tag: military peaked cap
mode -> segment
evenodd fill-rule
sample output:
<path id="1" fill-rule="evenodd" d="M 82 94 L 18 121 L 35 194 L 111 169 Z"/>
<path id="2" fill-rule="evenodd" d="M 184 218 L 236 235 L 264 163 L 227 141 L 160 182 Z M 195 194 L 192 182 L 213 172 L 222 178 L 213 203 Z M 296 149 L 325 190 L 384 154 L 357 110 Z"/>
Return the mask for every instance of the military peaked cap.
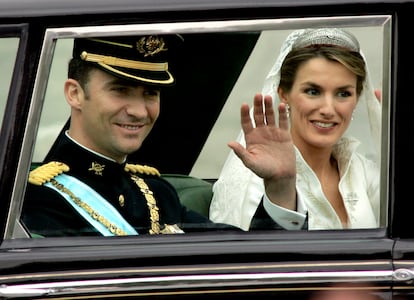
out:
<path id="1" fill-rule="evenodd" d="M 87 62 L 95 64 L 100 69 L 113 75 L 124 79 L 141 82 L 146 84 L 166 86 L 171 85 L 175 82 L 174 76 L 170 72 L 168 63 L 170 48 L 178 45 L 182 40 L 178 35 L 166 35 L 162 36 L 152 35 L 147 36 L 137 36 L 90 38 L 78 38 L 74 40 L 73 58 L 79 58 Z"/>

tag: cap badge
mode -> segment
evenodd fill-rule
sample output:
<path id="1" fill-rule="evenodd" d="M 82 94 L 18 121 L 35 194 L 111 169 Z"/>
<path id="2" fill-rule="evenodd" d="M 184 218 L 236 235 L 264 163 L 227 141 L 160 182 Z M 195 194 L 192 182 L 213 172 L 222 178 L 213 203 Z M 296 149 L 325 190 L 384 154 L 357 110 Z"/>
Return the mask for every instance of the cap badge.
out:
<path id="1" fill-rule="evenodd" d="M 151 56 L 152 56 L 162 51 L 166 51 L 169 49 L 165 48 L 165 43 L 163 39 L 156 36 L 149 36 L 147 37 L 143 37 L 137 41 L 136 45 L 137 51 L 138 49 L 139 53 L 144 54 L 144 57 Z"/>

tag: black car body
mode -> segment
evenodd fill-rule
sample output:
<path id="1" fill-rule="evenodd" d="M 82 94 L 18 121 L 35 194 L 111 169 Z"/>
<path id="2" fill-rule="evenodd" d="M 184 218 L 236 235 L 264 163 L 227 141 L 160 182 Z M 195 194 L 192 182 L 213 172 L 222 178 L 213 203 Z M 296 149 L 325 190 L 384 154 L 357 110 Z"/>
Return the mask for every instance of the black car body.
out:
<path id="1" fill-rule="evenodd" d="M 2 121 L 0 139 L 0 229 L 2 240 L 0 248 L 0 298 L 54 299 L 116 299 L 120 298 L 189 299 L 242 299 L 254 297 L 258 299 L 307 299 L 316 292 L 338 288 L 366 290 L 382 299 L 414 299 L 414 232 L 410 224 L 414 208 L 411 198 L 412 145 L 412 73 L 414 69 L 411 32 L 414 25 L 414 1 L 347 0 L 343 1 L 315 0 L 290 1 L 268 0 L 257 1 L 245 0 L 177 0 L 61 1 L 41 0 L 35 1 L 5 0 L 0 3 L 0 48 L 10 46 L 13 51 L 2 51 L 3 67 Z M 216 179 L 215 175 L 196 173 L 194 167 L 234 87 L 262 32 L 268 30 L 289 30 L 316 26 L 375 27 L 380 31 L 380 66 L 383 103 L 381 187 L 383 206 L 381 228 L 369 230 L 285 231 L 213 231 L 180 235 L 77 238 L 29 238 L 18 220 L 28 174 L 32 164 L 37 162 L 35 149 L 44 111 L 48 108 L 52 116 L 60 109 L 48 105 L 55 100 L 64 104 L 63 95 L 52 94 L 53 101 L 48 103 L 49 81 L 56 79 L 51 70 L 53 58 L 60 42 L 73 37 L 143 32 L 148 33 L 170 32 L 183 34 L 187 45 L 177 59 L 177 85 L 163 96 L 163 114 L 144 146 L 136 155 L 137 160 L 157 167 L 167 178 L 188 180 L 195 174 L 206 181 L 193 180 L 203 188 Z M 231 111 L 238 121 L 239 108 Z M 252 99 L 253 94 L 248 94 L 244 101 Z M 66 120 L 56 125 L 60 130 Z"/>

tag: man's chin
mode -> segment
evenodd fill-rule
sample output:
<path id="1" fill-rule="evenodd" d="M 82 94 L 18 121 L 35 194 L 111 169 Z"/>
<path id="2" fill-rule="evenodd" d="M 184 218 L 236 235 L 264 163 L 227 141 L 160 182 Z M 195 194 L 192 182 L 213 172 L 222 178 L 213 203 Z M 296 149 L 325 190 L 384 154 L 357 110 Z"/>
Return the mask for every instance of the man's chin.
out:
<path id="1" fill-rule="evenodd" d="M 143 143 L 143 139 L 141 135 L 137 136 L 130 136 L 119 138 L 118 137 L 117 142 L 118 150 L 123 153 L 127 155 L 128 155 L 135 152 L 139 149 L 140 149 Z"/>
<path id="2" fill-rule="evenodd" d="M 140 147 L 141 149 L 142 143 L 134 143 L 136 144 L 125 145 L 124 149 L 124 153 L 128 155 L 133 153 L 137 151 Z"/>

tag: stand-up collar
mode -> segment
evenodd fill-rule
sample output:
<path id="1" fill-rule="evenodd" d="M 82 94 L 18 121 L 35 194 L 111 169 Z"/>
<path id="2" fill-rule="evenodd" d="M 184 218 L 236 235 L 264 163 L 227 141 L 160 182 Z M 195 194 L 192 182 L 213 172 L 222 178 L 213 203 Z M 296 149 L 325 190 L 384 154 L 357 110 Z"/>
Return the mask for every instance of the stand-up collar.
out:
<path id="1" fill-rule="evenodd" d="M 110 177 L 113 178 L 117 176 L 122 172 L 124 172 L 125 162 L 121 164 L 94 153 L 85 148 L 84 148 L 77 144 L 65 135 L 62 135 L 59 142 L 54 150 L 50 155 L 48 159 L 50 161 L 58 161 L 66 163 L 70 169 L 69 173 L 87 176 L 93 175 L 104 178 Z"/>

